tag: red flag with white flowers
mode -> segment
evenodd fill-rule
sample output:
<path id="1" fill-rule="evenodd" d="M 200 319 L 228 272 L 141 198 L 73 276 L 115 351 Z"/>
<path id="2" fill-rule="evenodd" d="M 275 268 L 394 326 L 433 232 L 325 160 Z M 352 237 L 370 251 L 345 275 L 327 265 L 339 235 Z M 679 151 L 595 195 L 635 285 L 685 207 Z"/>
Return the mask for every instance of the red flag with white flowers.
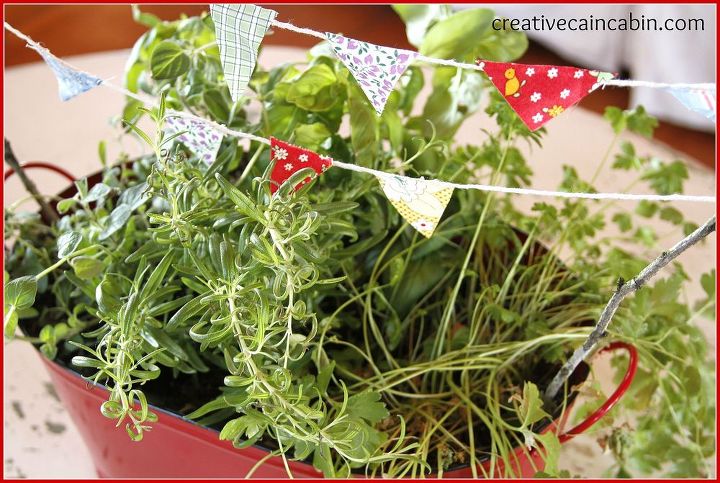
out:
<path id="1" fill-rule="evenodd" d="M 481 67 L 491 81 L 530 130 L 536 130 L 577 103 L 607 80 L 614 78 L 614 74 L 573 67 L 562 66 L 503 63 L 478 60 L 477 65 Z"/>
<path id="2" fill-rule="evenodd" d="M 275 163 L 271 172 L 271 193 L 275 193 L 282 184 L 298 171 L 304 168 L 312 168 L 318 176 L 326 171 L 332 164 L 332 159 L 328 156 L 320 155 L 310 150 L 287 143 L 272 137 L 271 138 L 271 160 Z M 306 178 L 295 186 L 296 190 L 311 181 L 315 176 Z"/>

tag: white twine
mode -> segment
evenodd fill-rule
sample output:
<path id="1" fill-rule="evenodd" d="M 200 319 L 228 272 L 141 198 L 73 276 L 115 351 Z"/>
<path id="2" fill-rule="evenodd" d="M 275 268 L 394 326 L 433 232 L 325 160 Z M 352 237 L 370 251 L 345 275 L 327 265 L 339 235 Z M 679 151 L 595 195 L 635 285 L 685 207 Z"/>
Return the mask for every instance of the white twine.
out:
<path id="1" fill-rule="evenodd" d="M 211 126 L 216 130 L 230 136 L 250 139 L 267 144 L 271 144 L 268 139 L 257 136 L 247 133 L 230 129 L 226 126 L 204 118 L 186 112 L 169 109 L 167 112 L 173 117 L 185 117 Z M 112 83 L 107 80 L 103 80 L 101 85 L 143 103 L 156 107 L 158 106 L 157 100 L 150 96 L 140 93 L 136 93 Z M 51 54 L 49 50 L 25 34 L 19 31 L 6 22 L 4 22 L 4 27 L 13 34 L 27 42 L 29 48 L 37 49 L 41 49 Z M 60 63 L 74 70 L 96 78 L 96 76 L 76 67 L 62 59 L 55 57 Z"/>
<path id="2" fill-rule="evenodd" d="M 610 79 L 612 80 L 599 81 L 600 87 L 610 86 L 625 87 L 671 88 L 701 89 L 708 90 L 716 90 L 716 83 L 665 83 L 635 80 Z M 465 69 L 483 72 L 483 68 L 475 64 L 471 64 L 448 59 L 441 59 L 418 54 L 415 59 L 422 62 Z M 282 22 L 274 19 L 270 24 L 279 28 L 318 38 L 323 40 L 327 40 L 325 33 L 308 28 L 299 27 L 287 22 Z"/>
<path id="3" fill-rule="evenodd" d="M 484 70 L 480 65 L 464 63 L 453 60 L 442 59 L 430 57 L 419 54 L 416 57 L 417 60 L 428 63 L 433 64 L 453 67 L 484 72 Z"/>
<path id="4" fill-rule="evenodd" d="M 48 49 L 25 34 L 19 31 L 6 22 L 4 22 L 4 27 L 12 33 L 26 42 L 26 47 L 30 48 L 39 52 L 43 52 L 52 55 L 61 64 L 73 70 L 83 74 L 97 78 L 99 78 L 71 64 L 63 59 L 54 56 Z"/>
<path id="5" fill-rule="evenodd" d="M 211 120 L 199 117 L 183 111 L 169 110 L 166 112 L 170 113 L 170 117 L 182 117 L 191 119 L 211 126 L 216 130 L 230 136 L 245 138 L 270 145 L 270 139 L 239 131 L 233 130 L 224 125 L 215 122 Z"/>
<path id="6" fill-rule="evenodd" d="M 670 88 L 687 89 L 710 90 L 716 90 L 716 83 L 665 83 L 634 80 L 611 79 L 604 81 L 600 81 L 600 85 L 609 85 L 621 87 L 642 87 L 666 89 Z"/>
<path id="7" fill-rule="evenodd" d="M 432 179 L 428 181 L 445 187 L 466 190 L 478 190 L 482 191 L 548 197 L 579 199 L 610 200 L 655 201 L 683 201 L 694 202 L 715 203 L 715 196 L 700 196 L 676 194 L 668 195 L 613 193 L 593 193 L 556 191 L 505 187 L 481 184 L 461 184 Z M 382 178 L 389 178 L 395 176 L 394 174 L 333 160 L 333 165 L 348 170 L 370 174 Z"/>
<path id="8" fill-rule="evenodd" d="M 98 77 L 77 67 L 63 59 L 55 56 L 46 48 L 25 34 L 19 31 L 6 22 L 4 22 L 4 28 L 23 40 L 27 43 L 26 47 L 39 51 L 43 51 L 52 55 L 60 63 L 69 68 L 92 77 L 98 78 Z M 156 100 L 150 96 L 146 96 L 140 93 L 134 93 L 111 83 L 108 79 L 104 79 L 101 84 L 111 89 L 122 93 L 143 103 L 154 104 Z"/>
<path id="9" fill-rule="evenodd" d="M 4 28 L 8 30 L 16 36 L 24 40 L 29 44 L 30 44 L 37 46 L 41 46 L 37 42 L 33 41 L 30 37 L 19 31 L 13 27 L 7 22 L 4 22 Z"/>
<path id="10" fill-rule="evenodd" d="M 715 196 L 700 196 L 676 194 L 668 195 L 614 193 L 594 193 L 568 192 L 506 187 L 480 184 L 466 184 L 454 183 L 438 180 L 427 180 L 432 182 L 457 189 L 470 190 L 548 197 L 577 199 L 651 201 L 680 201 L 710 203 L 715 203 Z M 211 126 L 216 130 L 230 136 L 248 139 L 269 145 L 271 144 L 269 139 L 248 133 L 231 129 L 226 126 L 184 111 L 168 110 L 170 116 L 187 118 Z M 381 178 L 388 178 L 396 175 L 382 171 L 333 160 L 333 166 L 343 169 L 372 175 Z M 127 89 L 113 84 L 108 81 L 104 81 L 100 85 L 137 100 L 157 107 L 157 101 L 152 97 L 132 92 Z M 49 51 L 26 35 L 20 32 L 5 22 L 5 28 L 20 38 L 24 39 L 31 46 Z M 62 60 L 58 59 L 70 68 L 80 71 L 81 70 Z M 310 30 L 297 28 L 293 26 L 297 31 Z"/>
<path id="11" fill-rule="evenodd" d="M 155 98 L 146 95 L 142 93 L 135 93 L 128 90 L 122 87 L 116 85 L 106 80 L 100 85 L 110 88 L 110 89 L 125 95 L 138 101 L 144 104 L 148 104 L 150 105 L 157 106 Z"/>
<path id="12" fill-rule="evenodd" d="M 273 20 L 270 24 L 279 28 L 296 32 L 302 34 L 315 37 L 326 41 L 326 37 L 324 33 L 307 28 L 298 27 L 290 23 L 286 22 L 282 22 L 277 20 Z"/>

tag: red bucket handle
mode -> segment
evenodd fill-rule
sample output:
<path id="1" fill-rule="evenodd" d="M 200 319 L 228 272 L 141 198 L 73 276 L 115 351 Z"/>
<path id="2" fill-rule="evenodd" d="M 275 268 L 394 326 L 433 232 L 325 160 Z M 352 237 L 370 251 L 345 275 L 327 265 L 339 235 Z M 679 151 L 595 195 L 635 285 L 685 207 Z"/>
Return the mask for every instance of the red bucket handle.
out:
<path id="1" fill-rule="evenodd" d="M 629 358 L 629 363 L 626 373 L 615 392 L 608 398 L 606 402 L 579 424 L 571 429 L 558 436 L 560 442 L 563 443 L 586 431 L 604 416 L 621 398 L 628 390 L 636 374 L 638 362 L 638 356 L 637 349 L 632 345 L 625 342 L 616 341 L 603 348 L 600 352 L 615 351 L 619 349 L 623 349 L 628 352 Z"/>
<path id="2" fill-rule="evenodd" d="M 52 171 L 66 178 L 72 183 L 77 179 L 67 171 L 57 166 L 47 163 L 39 161 L 35 161 L 33 162 L 28 162 L 21 165 L 22 169 L 43 169 Z M 12 169 L 8 169 L 4 174 L 4 180 L 6 180 L 16 172 Z"/>

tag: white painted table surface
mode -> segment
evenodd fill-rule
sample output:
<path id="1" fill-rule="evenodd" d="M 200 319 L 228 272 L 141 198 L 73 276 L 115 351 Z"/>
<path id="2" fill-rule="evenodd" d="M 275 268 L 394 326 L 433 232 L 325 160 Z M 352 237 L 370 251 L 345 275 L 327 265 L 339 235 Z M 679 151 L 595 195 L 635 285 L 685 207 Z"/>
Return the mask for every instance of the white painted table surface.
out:
<path id="1" fill-rule="evenodd" d="M 60 165 L 79 177 L 101 169 L 97 154 L 97 142 L 107 140 L 110 161 L 123 149 L 134 155 L 144 149 L 136 139 L 129 137 L 122 138 L 108 120 L 120 113 L 124 102 L 123 96 L 102 86 L 65 103 L 59 101 L 54 76 L 43 63 L 7 68 L 5 80 L 5 135 L 11 142 L 18 159 L 22 161 L 40 160 Z M 55 396 L 46 373 L 34 349 L 21 341 L 4 344 L 5 379 L 4 422 L 5 477 L 38 478 L 95 478 L 96 474 L 84 443 L 67 413 Z M 598 115 L 576 108 L 550 123 L 541 148 L 534 148 L 528 155 L 535 173 L 534 188 L 555 190 L 562 175 L 562 164 L 571 164 L 584 176 L 589 177 L 609 145 L 612 134 L 610 127 Z M 610 461 L 608 456 L 602 454 L 592 435 L 582 435 L 564 446 L 561 465 L 574 474 L 601 478 Z M 694 161 L 655 142 L 628 135 L 636 145 L 639 154 L 651 154 L 664 159 L 680 158 L 687 161 L 690 174 L 685 193 L 704 195 L 715 194 L 714 174 Z M 69 60 L 77 66 L 104 78 L 114 77 L 113 82 L 120 84 L 128 51 L 115 51 L 75 57 Z M 705 245 L 694 248 L 682 256 L 681 260 L 692 277 L 715 266 L 715 235 Z M 481 128 L 494 128 L 494 123 L 483 113 L 477 113 L 463 128 L 457 138 L 460 143 L 471 143 L 483 138 Z M 293 60 L 304 60 L 306 52 L 291 48 L 269 47 L 264 50 L 260 62 L 266 67 Z M 703 223 L 715 210 L 711 204 L 676 203 L 676 207 L 697 223 Z M 37 173 L 33 170 L 32 175 L 43 193 L 57 193 L 66 185 L 66 181 L 54 174 Z M 14 176 L 5 187 L 4 203 L 16 201 L 26 195 Z M 613 175 L 601 178 L 596 187 L 602 191 L 615 191 L 625 184 L 621 176 Z M 714 322 L 701 320 L 702 325 L 714 350 L 716 337 Z M 700 296 L 699 282 L 694 279 L 687 296 L 692 300 Z M 538 198 L 526 197 L 518 200 L 521 206 L 529 208 Z M 663 239 L 663 247 L 673 245 L 678 234 Z M 612 224 L 606 230 L 616 230 Z"/>

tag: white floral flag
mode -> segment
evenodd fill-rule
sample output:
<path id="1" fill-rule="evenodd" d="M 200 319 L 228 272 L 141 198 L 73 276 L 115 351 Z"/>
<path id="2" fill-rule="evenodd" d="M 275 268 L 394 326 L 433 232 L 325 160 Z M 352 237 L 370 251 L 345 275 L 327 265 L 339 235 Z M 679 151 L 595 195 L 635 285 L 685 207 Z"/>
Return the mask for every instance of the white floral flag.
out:
<path id="1" fill-rule="evenodd" d="M 716 121 L 716 97 L 714 91 L 707 89 L 675 88 L 670 88 L 669 90 L 685 107 L 702 115 L 713 121 Z"/>
<path id="2" fill-rule="evenodd" d="M 452 195 L 454 189 L 436 180 L 426 180 L 422 178 L 413 178 L 395 175 L 376 176 L 382 188 L 389 201 L 396 208 L 403 218 L 425 237 L 430 238 L 435 230 Z"/>
<path id="3" fill-rule="evenodd" d="M 332 33 L 325 33 L 326 37 L 338 57 L 349 69 L 379 115 L 383 112 L 387 100 L 394 87 L 409 65 L 418 56 L 417 52 L 380 46 L 349 38 Z"/>
<path id="4" fill-rule="evenodd" d="M 54 73 L 58 83 L 58 89 L 59 95 L 62 101 L 66 101 L 101 84 L 102 80 L 87 73 L 74 69 L 56 57 L 49 51 L 41 47 L 27 44 L 39 53 Z"/>
<path id="5" fill-rule="evenodd" d="M 209 165 L 214 162 L 222 140 L 222 136 L 214 129 L 209 125 L 203 122 L 185 117 L 176 116 L 166 117 L 168 130 L 172 133 L 184 132 L 176 138 L 181 142 L 199 158 Z"/>
<path id="6" fill-rule="evenodd" d="M 275 11 L 248 4 L 211 4 L 210 8 L 211 16 L 215 25 L 216 37 L 226 82 L 229 88 L 233 101 L 237 101 L 247 86 L 256 65 L 258 49 L 271 23 L 277 15 Z"/>

